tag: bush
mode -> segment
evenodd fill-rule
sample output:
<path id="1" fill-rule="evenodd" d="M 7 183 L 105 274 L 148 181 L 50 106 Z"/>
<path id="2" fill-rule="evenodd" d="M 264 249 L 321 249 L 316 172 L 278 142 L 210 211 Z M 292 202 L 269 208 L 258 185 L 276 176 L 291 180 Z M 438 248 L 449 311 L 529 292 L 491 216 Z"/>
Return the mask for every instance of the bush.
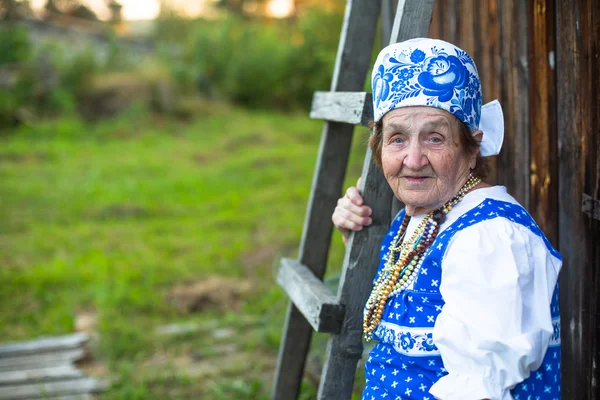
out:
<path id="1" fill-rule="evenodd" d="M 93 49 L 86 48 L 74 53 L 58 43 L 49 42 L 35 49 L 31 45 L 27 30 L 18 24 L 0 30 L 0 72 L 6 76 L 12 76 L 4 84 L 0 91 L 0 130 L 33 117 L 43 117 L 74 112 L 77 97 L 84 91 L 91 78 L 101 67 Z"/>
<path id="2" fill-rule="evenodd" d="M 342 19 L 342 15 L 311 11 L 294 22 L 284 21 L 246 20 L 239 17 L 230 16 L 220 21 L 198 21 L 189 35 L 190 39 L 176 45 L 163 42 L 162 55 L 170 67 L 173 78 L 183 91 L 198 90 L 209 97 L 229 100 L 253 108 L 308 108 L 314 91 L 329 89 Z"/>
<path id="3" fill-rule="evenodd" d="M 26 29 L 20 26 L 16 26 L 12 26 L 4 27 L 0 27 L 0 66 L 8 64 L 19 63 L 28 60 L 31 54 L 31 48 L 28 33 Z"/>

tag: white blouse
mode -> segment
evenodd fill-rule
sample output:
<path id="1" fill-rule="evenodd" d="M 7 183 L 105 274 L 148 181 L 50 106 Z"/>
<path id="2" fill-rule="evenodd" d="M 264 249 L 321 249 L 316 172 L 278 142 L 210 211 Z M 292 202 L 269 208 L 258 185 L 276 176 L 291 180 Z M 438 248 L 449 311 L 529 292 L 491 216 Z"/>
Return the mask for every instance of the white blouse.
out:
<path id="1" fill-rule="evenodd" d="M 553 333 L 552 320 L 549 307 L 562 263 L 548 251 L 543 239 L 521 225 L 502 218 L 497 218 L 477 223 L 456 233 L 449 244 L 442 261 L 442 282 L 440 288 L 445 304 L 435 323 L 433 334 L 434 341 L 439 350 L 448 375 L 441 378 L 430 388 L 430 393 L 440 400 L 513 400 L 510 389 L 530 376 L 541 364 Z M 490 198 L 518 204 L 506 191 L 506 187 L 496 186 L 471 191 L 453 208 L 440 228 L 440 233 L 463 214 L 479 204 L 486 198 Z M 414 216 L 407 227 L 407 235 L 411 234 L 423 217 Z"/>

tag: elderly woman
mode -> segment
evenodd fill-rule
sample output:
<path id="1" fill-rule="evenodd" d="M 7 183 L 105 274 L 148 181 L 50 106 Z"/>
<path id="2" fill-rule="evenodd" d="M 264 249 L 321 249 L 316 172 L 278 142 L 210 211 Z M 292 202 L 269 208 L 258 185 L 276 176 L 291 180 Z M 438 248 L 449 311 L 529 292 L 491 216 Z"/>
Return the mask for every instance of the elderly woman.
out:
<path id="1" fill-rule="evenodd" d="M 415 39 L 388 46 L 378 55 L 372 77 L 375 125 L 370 144 L 374 157 L 394 193 L 406 206 L 393 221 L 381 247 L 381 261 L 364 314 L 364 334 L 367 341 L 378 340 L 365 365 L 366 382 L 362 399 L 522 400 L 531 399 L 560 399 L 560 333 L 556 284 L 562 257 L 552 246 L 528 213 L 502 186 L 491 186 L 482 180 L 485 176 L 484 156 L 499 154 L 503 136 L 503 117 L 498 101 L 481 107 L 482 92 L 476 66 L 468 54 L 450 43 L 429 39 Z M 364 205 L 358 190 L 352 187 L 339 202 L 331 219 L 345 237 L 371 223 L 369 206 Z"/>

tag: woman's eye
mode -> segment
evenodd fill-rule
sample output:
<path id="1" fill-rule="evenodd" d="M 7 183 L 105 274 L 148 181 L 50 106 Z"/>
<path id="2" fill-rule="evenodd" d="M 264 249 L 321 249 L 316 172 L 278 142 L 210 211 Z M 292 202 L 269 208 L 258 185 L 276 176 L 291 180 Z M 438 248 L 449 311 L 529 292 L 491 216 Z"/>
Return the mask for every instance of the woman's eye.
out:
<path id="1" fill-rule="evenodd" d="M 398 144 L 400 144 L 404 142 L 404 140 L 400 137 L 396 137 L 392 139 L 392 142 Z"/>
<path id="2" fill-rule="evenodd" d="M 442 142 L 441 138 L 437 137 L 433 137 L 429 140 L 433 143 L 437 144 L 442 143 Z"/>

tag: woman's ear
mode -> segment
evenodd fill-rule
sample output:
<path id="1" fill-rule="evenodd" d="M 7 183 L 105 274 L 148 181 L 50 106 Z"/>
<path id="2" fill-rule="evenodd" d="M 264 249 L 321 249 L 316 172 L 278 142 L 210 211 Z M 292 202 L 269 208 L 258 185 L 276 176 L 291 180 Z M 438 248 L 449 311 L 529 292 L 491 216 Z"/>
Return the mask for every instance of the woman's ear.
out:
<path id="1" fill-rule="evenodd" d="M 480 130 L 478 130 L 474 132 L 473 131 L 472 135 L 478 145 L 477 150 L 471 157 L 469 165 L 470 169 L 474 169 L 476 167 L 477 161 L 477 156 L 479 155 L 480 151 L 479 152 L 479 147 L 481 144 L 483 136 L 483 132 Z"/>
<path id="2" fill-rule="evenodd" d="M 478 130 L 474 132 L 473 131 L 472 135 L 474 139 L 475 139 L 479 146 L 480 144 L 481 146 L 481 142 L 483 137 L 483 132 L 480 130 Z"/>

